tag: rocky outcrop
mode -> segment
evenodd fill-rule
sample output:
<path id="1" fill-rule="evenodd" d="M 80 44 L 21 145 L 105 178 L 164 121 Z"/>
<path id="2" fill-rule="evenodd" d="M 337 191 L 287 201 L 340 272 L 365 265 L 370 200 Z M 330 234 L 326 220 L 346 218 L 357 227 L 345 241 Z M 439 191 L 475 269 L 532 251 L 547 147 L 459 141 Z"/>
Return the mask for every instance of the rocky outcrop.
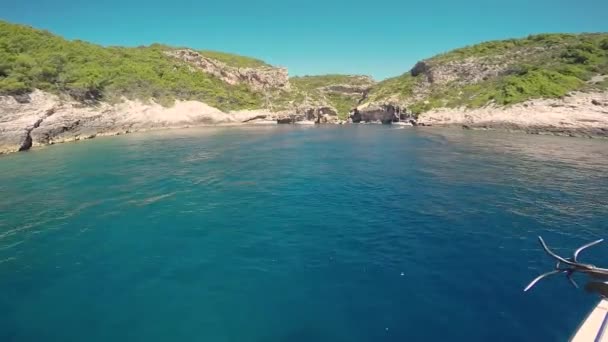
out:
<path id="1" fill-rule="evenodd" d="M 318 89 L 323 92 L 328 93 L 335 93 L 345 95 L 350 95 L 361 96 L 368 92 L 373 82 L 369 85 L 356 85 L 340 84 L 323 87 Z"/>
<path id="2" fill-rule="evenodd" d="M 276 115 L 263 110 L 252 110 L 225 112 L 197 101 L 178 101 L 171 107 L 164 107 L 152 101 L 147 103 L 127 100 L 117 104 L 99 102 L 94 106 L 84 105 L 67 97 L 62 97 L 37 90 L 29 95 L 30 99 L 27 103 L 21 103 L 11 96 L 0 96 L 0 154 L 26 150 L 32 147 L 77 140 L 93 138 L 97 136 L 120 134 L 157 129 L 186 127 L 215 124 L 237 124 L 252 119 Z"/>
<path id="3" fill-rule="evenodd" d="M 339 116 L 342 115 L 346 116 L 351 109 L 361 103 L 366 97 L 369 91 L 376 83 L 372 78 L 362 75 L 321 75 L 317 76 L 305 76 L 293 77 L 291 80 L 291 91 L 286 93 L 280 94 L 275 98 L 278 103 L 287 103 L 287 107 L 299 114 L 306 113 L 317 110 L 321 111 L 323 115 L 328 115 L 329 120 L 333 119 L 333 115 Z M 312 115 L 307 114 L 310 121 Z"/>
<path id="4" fill-rule="evenodd" d="M 338 114 L 336 109 L 332 107 L 328 106 L 322 106 L 318 107 L 308 108 L 303 111 L 303 120 L 307 120 L 320 121 L 322 117 L 337 117 Z"/>
<path id="5" fill-rule="evenodd" d="M 25 138 L 20 147 L 18 151 L 23 151 L 28 150 L 32 147 L 33 143 L 33 139 L 31 134 L 34 129 L 39 128 L 43 121 L 47 118 L 55 113 L 56 109 L 57 108 L 52 108 L 48 110 L 47 110 L 44 115 L 35 122 L 31 127 L 27 127 L 26 129 Z M 16 98 L 17 102 L 20 102 L 17 100 Z"/>
<path id="6" fill-rule="evenodd" d="M 76 101 L 68 94 L 56 95 L 36 90 L 26 96 L 0 96 L 0 154 L 27 150 L 33 147 L 78 140 L 89 139 L 101 136 L 122 134 L 149 130 L 223 124 L 237 124 L 276 121 L 280 123 L 315 122 L 315 123 L 338 123 L 338 112 L 333 106 L 320 102 L 306 102 L 291 109 L 273 112 L 266 109 L 225 112 L 198 101 L 176 101 L 172 107 L 165 107 L 151 100 L 146 102 L 123 99 L 121 103 L 111 104 L 103 101 L 85 102 Z"/>
<path id="7" fill-rule="evenodd" d="M 418 62 L 410 72 L 412 76 L 424 75 L 428 83 L 436 85 L 444 85 L 453 82 L 463 85 L 477 83 L 503 74 L 509 70 L 509 63 L 502 55 L 501 58 L 483 57 L 473 57 L 440 63 L 435 63 L 428 61 L 424 61 Z"/>
<path id="8" fill-rule="evenodd" d="M 261 115 L 257 115 L 251 118 L 246 119 L 243 121 L 241 122 L 245 123 L 257 120 L 264 120 L 270 115 L 263 114 Z"/>
<path id="9" fill-rule="evenodd" d="M 464 103 L 479 107 L 479 97 L 494 91 L 499 92 L 502 85 L 500 81 L 512 76 L 512 81 L 534 71 L 542 70 L 547 62 L 552 66 L 546 69 L 551 71 L 568 69 L 567 61 L 562 57 L 570 46 L 575 49 L 580 48 L 579 43 L 591 38 L 587 36 L 546 35 L 542 36 L 531 36 L 527 38 L 488 42 L 455 50 L 420 61 L 407 73 L 381 82 L 373 88 L 367 101 L 377 105 L 388 104 L 415 108 L 419 112 L 442 104 L 451 107 Z M 530 77 L 545 77 L 551 79 L 552 75 L 530 75 Z M 575 91 L 575 81 L 565 86 Z M 527 96 L 533 97 L 535 91 L 528 91 Z M 478 89 L 470 86 L 484 84 Z M 564 80 L 553 79 L 556 84 Z M 544 95 L 539 91 L 539 97 Z"/>
<path id="10" fill-rule="evenodd" d="M 362 75 L 355 76 L 349 76 L 348 81 L 350 83 L 338 83 L 325 86 L 318 88 L 319 91 L 326 94 L 335 94 L 339 95 L 355 97 L 361 99 L 365 97 L 369 91 L 376 83 L 371 77 Z"/>
<path id="11" fill-rule="evenodd" d="M 350 117 L 353 123 L 366 122 L 381 122 L 386 124 L 400 121 L 402 118 L 401 114 L 401 110 L 399 107 L 391 105 L 379 105 L 370 104 L 356 108 L 352 111 Z"/>
<path id="12" fill-rule="evenodd" d="M 361 113 L 358 108 L 356 108 L 352 110 L 349 116 L 350 120 L 354 123 L 359 123 L 363 121 L 363 119 Z"/>
<path id="13" fill-rule="evenodd" d="M 22 97 L 0 96 L 0 153 L 11 152 L 29 149 L 34 143 L 31 135 L 33 131 L 40 125 L 46 114 L 53 110 L 58 103 L 57 101 L 49 101 L 42 94 L 42 92 L 35 92 L 28 95 L 26 102 Z"/>
<path id="14" fill-rule="evenodd" d="M 549 134 L 592 137 L 597 136 L 608 136 L 608 96 L 608 92 L 574 92 L 561 99 L 546 99 L 532 100 L 508 107 L 489 106 L 477 109 L 455 108 L 457 109 L 445 108 L 435 109 L 419 115 L 418 122 L 424 125 L 443 126 L 457 126 L 472 129 L 494 129 L 523 131 L 535 134 Z M 606 103 L 607 105 L 598 105 L 594 103 Z"/>
<path id="15" fill-rule="evenodd" d="M 516 60 L 511 58 L 509 54 L 499 56 L 473 57 L 446 61 L 430 59 L 418 62 L 409 72 L 411 76 L 417 77 L 417 81 L 413 85 L 411 93 L 404 98 L 402 94 L 394 94 L 374 104 L 378 105 L 387 104 L 398 105 L 406 107 L 416 102 L 424 100 L 435 90 L 444 86 L 456 87 L 474 84 L 514 72 L 512 65 Z"/>
<path id="16" fill-rule="evenodd" d="M 299 109 L 294 112 L 289 111 L 282 113 L 276 113 L 273 115 L 277 117 L 277 123 L 282 124 L 292 124 L 300 122 L 313 122 L 319 124 L 332 123 L 336 123 L 339 121 L 337 111 L 332 107 L 320 106 L 322 107 L 311 107 L 303 109 Z"/>
<path id="17" fill-rule="evenodd" d="M 420 61 L 410 70 L 410 74 L 415 77 L 416 77 L 422 74 L 426 75 L 428 80 L 429 76 L 430 76 L 431 80 L 430 80 L 432 83 L 432 76 L 430 72 L 430 67 L 427 61 Z"/>
<path id="18" fill-rule="evenodd" d="M 185 62 L 195 70 L 211 74 L 225 82 L 232 85 L 241 84 L 246 84 L 254 90 L 282 89 L 286 90 L 290 88 L 288 73 L 287 69 L 268 66 L 264 66 L 253 68 L 239 68 L 228 65 L 220 61 L 206 57 L 200 53 L 190 49 L 182 49 L 178 50 L 171 50 L 163 52 L 168 56 Z"/>
<path id="19" fill-rule="evenodd" d="M 295 123 L 295 119 L 292 115 L 291 117 L 287 116 L 289 117 L 282 117 L 277 119 L 277 123 L 280 124 L 291 124 Z"/>

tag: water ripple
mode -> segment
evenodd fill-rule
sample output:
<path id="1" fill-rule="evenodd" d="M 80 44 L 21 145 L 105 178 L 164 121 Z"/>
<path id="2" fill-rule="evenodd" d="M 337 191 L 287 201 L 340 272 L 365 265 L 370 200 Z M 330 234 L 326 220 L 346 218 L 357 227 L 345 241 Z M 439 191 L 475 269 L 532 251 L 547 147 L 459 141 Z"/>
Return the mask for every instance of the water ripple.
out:
<path id="1" fill-rule="evenodd" d="M 441 340 L 447 335 L 454 340 L 561 340 L 566 340 L 595 299 L 570 290 L 564 281 L 545 282 L 540 290 L 525 296 L 520 290 L 531 277 L 551 266 L 534 239 L 542 234 L 556 250 L 567 253 L 583 242 L 605 236 L 608 229 L 608 150 L 604 141 L 454 130 L 398 129 L 380 126 L 353 127 L 284 127 L 214 128 L 143 134 L 69 144 L 0 159 L 0 306 L 10 319 L 0 323 L 0 331 L 23 340 L 129 340 L 163 341 L 173 339 L 223 341 L 321 340 L 368 341 Z M 599 247 L 584 256 L 600 264 L 608 255 L 605 247 Z"/>

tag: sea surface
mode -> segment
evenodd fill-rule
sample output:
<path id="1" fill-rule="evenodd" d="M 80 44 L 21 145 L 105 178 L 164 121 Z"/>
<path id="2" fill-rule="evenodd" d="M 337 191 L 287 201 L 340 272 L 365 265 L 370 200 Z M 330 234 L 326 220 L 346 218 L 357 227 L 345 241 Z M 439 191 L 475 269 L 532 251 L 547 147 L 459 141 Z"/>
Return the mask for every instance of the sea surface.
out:
<path id="1" fill-rule="evenodd" d="M 608 237 L 608 141 L 506 133 L 361 125 L 357 126 L 203 128 L 128 135 L 53 146 L 0 157 L 0 341 L 254 341 L 566 341 L 598 299 L 569 285 L 564 276 L 543 281 L 528 294 L 521 291 L 531 279 L 555 265 L 538 247 L 538 234 L 560 253 L 567 255 L 584 242 Z M 608 242 L 583 253 L 582 259 L 608 268 Z"/>

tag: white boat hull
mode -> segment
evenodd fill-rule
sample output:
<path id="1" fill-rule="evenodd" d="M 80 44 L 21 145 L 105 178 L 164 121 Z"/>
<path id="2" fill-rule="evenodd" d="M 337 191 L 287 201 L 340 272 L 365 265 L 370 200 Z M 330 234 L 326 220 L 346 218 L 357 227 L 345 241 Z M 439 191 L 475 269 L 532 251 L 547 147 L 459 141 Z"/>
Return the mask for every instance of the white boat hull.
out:
<path id="1" fill-rule="evenodd" d="M 608 342 L 608 300 L 602 299 L 596 306 L 581 325 L 574 336 L 571 340 L 573 342 Z"/>

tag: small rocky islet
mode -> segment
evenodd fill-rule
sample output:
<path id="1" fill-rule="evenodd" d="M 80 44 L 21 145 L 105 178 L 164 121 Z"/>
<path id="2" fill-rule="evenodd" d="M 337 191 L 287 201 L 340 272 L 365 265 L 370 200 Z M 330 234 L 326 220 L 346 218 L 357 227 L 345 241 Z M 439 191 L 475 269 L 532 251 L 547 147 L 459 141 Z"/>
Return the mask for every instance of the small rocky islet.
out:
<path id="1" fill-rule="evenodd" d="M 403 75 L 377 82 L 370 77 L 358 75 L 330 75 L 289 77 L 288 69 L 269 65 L 257 59 L 217 52 L 171 47 L 158 44 L 133 48 L 100 46 L 80 41 L 69 41 L 46 31 L 0 21 L 0 153 L 23 151 L 35 146 L 156 129 L 225 124 L 296 123 L 337 124 L 367 122 L 391 123 L 398 122 L 415 125 L 452 126 L 476 129 L 501 129 L 550 134 L 596 137 L 608 135 L 608 33 L 532 35 L 526 38 L 487 42 L 455 50 L 421 61 Z"/>

